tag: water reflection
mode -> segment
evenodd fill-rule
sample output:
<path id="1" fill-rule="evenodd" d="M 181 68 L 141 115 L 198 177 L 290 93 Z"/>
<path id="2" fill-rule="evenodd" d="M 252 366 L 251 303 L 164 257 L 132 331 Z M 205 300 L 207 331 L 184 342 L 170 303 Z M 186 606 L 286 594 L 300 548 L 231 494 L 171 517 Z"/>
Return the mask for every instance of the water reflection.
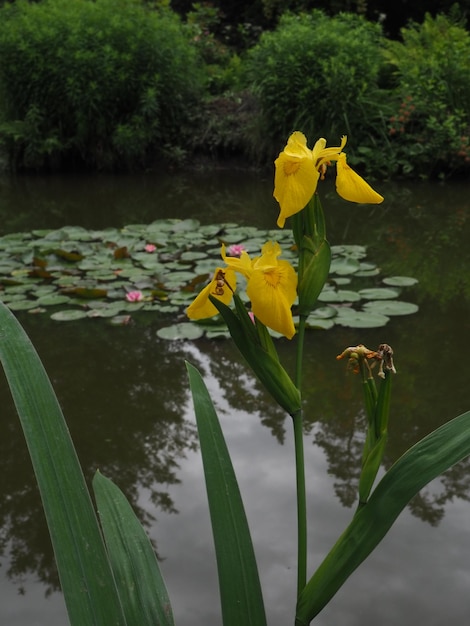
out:
<path id="1" fill-rule="evenodd" d="M 192 492 L 192 461 L 197 442 L 189 401 L 184 359 L 190 359 L 204 371 L 228 432 L 248 504 L 256 509 L 252 471 L 258 471 L 256 488 L 267 489 L 264 503 L 284 528 L 274 554 L 270 532 L 262 530 L 260 559 L 269 581 L 276 564 L 282 563 L 277 587 L 269 592 L 279 606 L 285 583 L 291 524 L 291 430 L 289 420 L 251 376 L 231 342 L 199 340 L 196 344 L 166 343 L 156 337 L 158 321 L 142 316 L 128 327 L 111 327 L 100 319 L 62 325 L 24 313 L 20 316 L 45 364 L 63 408 L 88 481 L 97 468 L 120 485 L 155 538 L 157 528 L 180 529 L 182 545 L 198 522 L 178 514 L 177 493 L 185 489 L 184 505 L 191 511 L 206 508 L 202 494 Z M 384 465 L 386 470 L 407 448 L 438 425 L 468 409 L 469 298 L 470 254 L 468 249 L 469 185 L 389 185 L 383 207 L 353 207 L 325 189 L 325 204 L 331 243 L 366 243 L 370 260 L 382 264 L 382 274 L 413 275 L 421 281 L 406 296 L 421 307 L 418 314 L 392 320 L 385 328 L 366 330 L 342 328 L 308 334 L 305 369 L 306 451 L 310 465 L 311 498 L 314 506 L 320 496 L 321 527 L 333 528 L 341 515 L 347 520 L 355 503 L 361 450 L 365 430 L 360 384 L 335 357 L 348 345 L 363 343 L 372 348 L 385 341 L 394 347 L 398 372 L 395 378 L 389 440 Z M 4 232 L 76 224 L 97 227 L 151 221 L 159 217 L 197 217 L 204 222 L 228 221 L 272 227 L 277 210 L 271 196 L 271 182 L 252 175 L 219 173 L 199 176 L 168 176 L 159 182 L 149 177 L 40 179 L 22 178 L 0 182 L 0 213 Z M 10 561 L 8 573 L 18 587 L 32 574 L 49 590 L 58 588 L 55 567 L 37 490 L 19 424 L 3 379 L 0 383 L 3 435 L 0 439 L 0 553 Z M 445 526 L 446 514 L 470 500 L 470 464 L 467 460 L 450 470 L 409 505 L 413 520 L 421 520 L 418 534 L 425 536 L 424 527 Z M 294 369 L 294 352 L 290 341 L 279 341 L 280 356 L 290 372 Z M 169 547 L 165 543 L 164 554 L 173 590 L 182 576 L 177 563 L 172 567 Z M 188 615 L 181 624 L 214 623 L 199 605 L 200 620 Z M 194 580 L 199 562 L 208 554 L 195 546 L 194 568 L 186 575 Z M 254 528 L 266 528 L 266 513 L 253 514 Z M 270 623 L 276 626 L 287 622 L 280 606 Z M 326 550 L 332 539 L 321 536 L 314 555 Z M 450 559 L 448 545 L 441 546 L 440 559 Z M 333 504 L 322 495 L 332 487 L 335 495 Z M 354 624 L 337 614 L 331 623 Z M 346 605 L 357 609 L 357 600 L 346 595 Z M 388 563 L 371 571 L 370 577 L 389 567 Z"/>
<path id="2" fill-rule="evenodd" d="M 46 320 L 35 318 L 29 320 L 28 331 L 43 360 L 64 411 L 86 477 L 89 481 L 97 469 L 118 483 L 135 507 L 141 519 L 148 524 L 152 520 L 146 511 L 136 506 L 140 488 L 150 489 L 151 502 L 162 512 L 176 513 L 167 487 L 177 482 L 178 460 L 196 445 L 195 426 L 184 417 L 181 408 L 187 401 L 187 389 L 183 355 L 179 347 L 163 345 L 149 328 L 129 328 L 121 332 L 104 325 L 98 330 L 97 325 L 81 326 L 79 334 L 71 327 L 56 327 L 52 337 Z M 3 423 L 8 433 L 0 441 L 1 485 L 0 523 L 2 528 L 3 548 L 10 540 L 11 560 L 9 574 L 16 579 L 33 570 L 51 589 L 58 586 L 50 548 L 44 553 L 47 535 L 38 493 L 21 431 L 4 381 L 2 379 Z"/>
<path id="3" fill-rule="evenodd" d="M 307 430 L 315 433 L 311 440 L 324 450 L 328 462 L 329 472 L 335 479 L 335 492 L 343 505 L 349 507 L 356 503 L 360 458 L 365 432 L 365 418 L 363 409 L 361 384 L 355 375 L 347 371 L 343 363 L 333 358 L 347 346 L 362 343 L 374 349 L 384 341 L 394 347 L 398 372 L 393 381 L 393 399 L 390 420 L 390 429 L 384 464 L 386 469 L 412 445 L 435 428 L 468 408 L 468 391 L 466 387 L 468 368 L 455 366 L 455 351 L 462 341 L 462 329 L 468 322 L 468 309 L 457 305 L 446 312 L 457 324 L 451 329 L 442 323 L 442 317 L 433 314 L 433 305 L 427 306 L 423 301 L 420 315 L 397 319 L 383 329 L 359 330 L 344 329 L 322 334 L 309 334 L 306 350 L 305 391 Z M 435 524 L 443 517 L 445 503 L 456 497 L 468 499 L 470 493 L 467 473 L 468 463 L 464 462 L 440 479 L 440 488 L 435 481 L 432 493 L 426 489 L 410 506 L 412 512 L 428 523 Z M 426 320 L 426 334 L 422 333 L 423 316 Z M 468 334 L 465 341 L 468 349 Z M 446 393 L 446 388 L 453 391 Z"/>
<path id="4" fill-rule="evenodd" d="M 461 182 L 450 185 L 442 184 L 417 183 L 412 186 L 395 184 L 387 186 L 383 192 L 386 196 L 383 206 L 346 211 L 343 203 L 339 211 L 330 212 L 331 228 L 340 239 L 350 240 L 352 235 L 355 242 L 367 243 L 374 261 L 383 264 L 389 273 L 411 275 L 420 279 L 418 297 L 431 296 L 437 305 L 444 305 L 453 298 L 464 298 L 468 304 L 470 300 L 470 249 L 467 243 L 470 238 L 470 221 L 469 182 Z"/>
<path id="5" fill-rule="evenodd" d="M 103 175 L 34 176 L 0 177 L 0 234 L 43 228 L 59 228 L 65 225 L 78 225 L 90 228 L 120 227 L 130 223 L 146 223 L 158 218 L 181 218 L 196 217 L 204 223 L 216 223 L 226 221 L 271 227 L 273 220 L 268 224 L 266 206 L 273 208 L 270 177 L 259 173 L 222 170 L 210 172 L 170 174 L 117 176 Z"/>

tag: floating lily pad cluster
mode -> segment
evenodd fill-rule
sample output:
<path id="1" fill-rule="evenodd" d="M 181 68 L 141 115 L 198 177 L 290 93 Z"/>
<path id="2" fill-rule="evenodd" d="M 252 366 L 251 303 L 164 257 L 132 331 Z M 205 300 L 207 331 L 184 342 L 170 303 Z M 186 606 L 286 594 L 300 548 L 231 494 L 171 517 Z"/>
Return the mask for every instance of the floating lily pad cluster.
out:
<path id="1" fill-rule="evenodd" d="M 157 334 L 166 338 L 189 338 L 223 336 L 228 332 L 218 319 L 192 323 L 185 319 L 184 310 L 221 263 L 220 245 L 242 244 L 252 257 L 259 254 L 262 246 L 269 239 L 279 241 L 285 257 L 295 264 L 296 256 L 289 231 L 265 230 L 229 223 L 218 225 L 202 225 L 195 219 L 165 219 L 146 224 L 133 224 L 120 229 L 88 230 L 81 227 L 65 227 L 55 230 L 41 230 L 6 235 L 0 238 L 0 298 L 14 311 L 26 310 L 32 313 L 49 312 L 54 320 L 65 321 L 96 317 L 108 318 L 114 323 L 126 323 L 133 313 L 145 311 L 156 314 L 163 323 Z M 366 250 L 362 245 L 334 246 L 330 279 L 320 296 L 318 308 L 309 316 L 308 325 L 313 328 L 328 329 L 335 325 L 370 327 L 385 325 L 391 316 L 415 313 L 417 305 L 398 300 L 402 288 L 414 284 L 416 280 L 409 277 L 379 278 L 380 271 L 375 265 L 365 260 Z"/>

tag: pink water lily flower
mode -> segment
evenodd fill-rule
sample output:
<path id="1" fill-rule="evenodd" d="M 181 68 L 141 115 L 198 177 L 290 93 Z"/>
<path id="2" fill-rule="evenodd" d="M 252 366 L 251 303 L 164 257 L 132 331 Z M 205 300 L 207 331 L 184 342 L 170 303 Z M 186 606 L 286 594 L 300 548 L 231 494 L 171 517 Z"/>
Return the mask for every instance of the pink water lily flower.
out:
<path id="1" fill-rule="evenodd" d="M 131 291 L 126 294 L 126 300 L 129 302 L 138 302 L 142 300 L 143 299 L 143 295 L 141 291 L 137 290 L 133 291 Z"/>
<path id="2" fill-rule="evenodd" d="M 230 256 L 233 256 L 240 257 L 243 251 L 247 250 L 246 249 L 243 245 L 244 244 L 234 244 L 230 246 L 229 245 L 228 252 Z"/>
<path id="3" fill-rule="evenodd" d="M 146 252 L 151 253 L 152 253 L 156 251 L 156 247 L 154 244 L 148 243 L 150 244 L 146 244 L 144 249 L 145 249 Z"/>

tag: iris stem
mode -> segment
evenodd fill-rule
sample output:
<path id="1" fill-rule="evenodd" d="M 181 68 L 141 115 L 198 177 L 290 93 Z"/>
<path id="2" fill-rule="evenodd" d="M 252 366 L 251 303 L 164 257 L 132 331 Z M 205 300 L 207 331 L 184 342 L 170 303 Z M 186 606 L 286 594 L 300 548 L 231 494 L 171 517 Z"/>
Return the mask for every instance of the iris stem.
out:
<path id="1" fill-rule="evenodd" d="M 292 415 L 293 421 L 295 453 L 296 471 L 297 511 L 298 547 L 297 574 L 297 596 L 298 598 L 306 584 L 307 560 L 307 524 L 306 501 L 305 472 L 304 456 L 303 433 L 303 412 L 301 408 L 298 412 Z M 298 331 L 298 339 L 295 382 L 298 389 L 301 390 L 302 376 L 303 353 L 305 333 L 306 316 L 300 316 Z"/>

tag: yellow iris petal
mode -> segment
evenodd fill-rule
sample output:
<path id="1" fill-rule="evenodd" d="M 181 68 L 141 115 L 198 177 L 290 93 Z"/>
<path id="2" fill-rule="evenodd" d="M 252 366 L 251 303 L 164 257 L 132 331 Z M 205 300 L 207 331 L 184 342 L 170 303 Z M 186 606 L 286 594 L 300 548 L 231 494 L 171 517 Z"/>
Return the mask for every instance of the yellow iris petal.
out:
<path id="1" fill-rule="evenodd" d="M 299 131 L 295 131 L 290 136 L 284 150 L 285 154 L 291 157 L 312 159 L 312 155 L 311 151 L 307 148 L 307 138 L 303 133 Z"/>
<path id="2" fill-rule="evenodd" d="M 332 147 L 326 148 L 326 141 L 324 138 L 320 138 L 316 143 L 312 151 L 314 161 L 317 168 L 323 164 L 333 160 L 337 160 L 345 145 L 347 141 L 347 137 L 343 136 L 341 140 L 340 146 L 336 147 Z"/>
<path id="3" fill-rule="evenodd" d="M 240 257 L 232 257 L 226 255 L 226 248 L 224 243 L 221 248 L 221 256 L 224 261 L 230 268 L 243 274 L 246 278 L 250 277 L 252 270 L 252 262 L 249 255 L 246 251 L 242 251 Z"/>
<path id="4" fill-rule="evenodd" d="M 284 150 L 275 161 L 274 196 L 280 206 L 280 212 L 277 222 L 278 226 L 282 228 L 286 219 L 302 210 L 307 204 L 315 192 L 319 177 L 319 173 L 315 166 L 312 153 L 307 147 L 305 136 L 299 132 L 295 132 L 290 137 Z"/>
<path id="5" fill-rule="evenodd" d="M 372 188 L 365 180 L 350 168 L 346 161 L 346 153 L 341 153 L 338 158 L 337 165 L 336 190 L 339 195 L 346 200 L 358 203 L 368 203 L 377 204 L 381 203 L 385 198 L 376 192 Z"/>
<path id="6" fill-rule="evenodd" d="M 254 269 L 268 269 L 278 264 L 277 257 L 279 257 L 282 251 L 279 243 L 277 242 L 267 241 L 263 246 L 261 252 L 261 256 L 254 259 L 253 264 Z"/>
<path id="7" fill-rule="evenodd" d="M 255 270 L 247 286 L 247 294 L 251 301 L 253 314 L 265 325 L 291 339 L 296 333 L 293 321 L 291 308 L 296 296 L 296 276 L 295 272 L 288 262 L 281 261 L 278 266 L 267 271 Z"/>
<path id="8" fill-rule="evenodd" d="M 278 261 L 277 257 L 281 254 L 281 249 L 278 243 L 269 242 L 263 246 L 261 256 L 253 261 L 253 271 L 247 285 L 247 294 L 251 301 L 253 313 L 265 325 L 289 338 L 293 337 L 295 333 L 295 327 L 293 322 L 291 308 L 297 294 L 297 276 L 295 270 L 287 260 Z"/>
<path id="9" fill-rule="evenodd" d="M 198 295 L 192 303 L 186 310 L 186 314 L 189 318 L 194 320 L 212 317 L 218 314 L 218 310 L 209 299 L 210 294 L 228 306 L 232 298 L 236 285 L 236 277 L 235 272 L 231 269 L 227 269 L 217 268 L 215 272 L 212 280 Z"/>

